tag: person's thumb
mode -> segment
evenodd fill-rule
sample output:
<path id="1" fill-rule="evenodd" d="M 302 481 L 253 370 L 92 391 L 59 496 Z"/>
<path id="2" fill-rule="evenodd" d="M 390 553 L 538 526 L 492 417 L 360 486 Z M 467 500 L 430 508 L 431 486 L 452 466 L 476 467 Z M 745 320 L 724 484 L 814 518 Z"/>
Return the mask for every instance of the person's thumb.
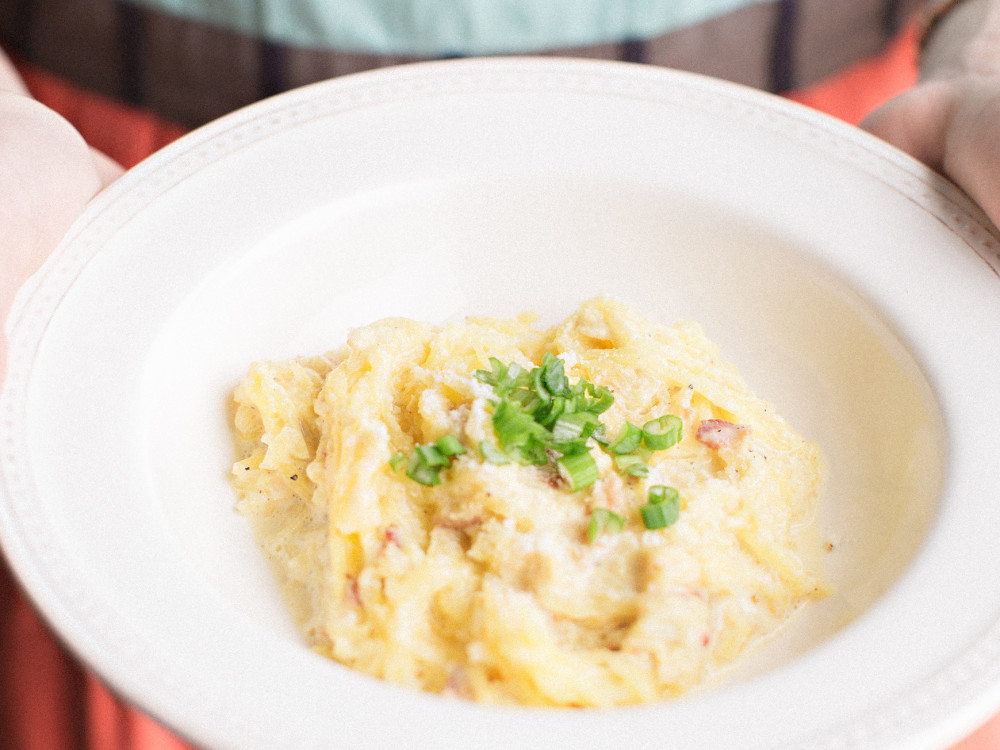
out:
<path id="1" fill-rule="evenodd" d="M 952 118 L 956 99 L 953 83 L 946 81 L 934 81 L 920 84 L 884 104 L 871 114 L 861 123 L 861 127 L 919 160 L 936 171 L 944 172 L 944 165 L 946 137 Z"/>
<path id="2" fill-rule="evenodd" d="M 87 144 L 68 122 L 36 101 L 22 94 L 0 91 L 0 240 L 0 324 L 5 322 L 16 292 L 23 282 L 38 269 L 91 199 L 102 187 L 106 178 L 98 168 Z M 0 325 L 0 384 L 3 380 L 6 360 L 4 331 Z M 114 170 L 104 170 L 109 177 Z"/>
<path id="3" fill-rule="evenodd" d="M 977 77 L 966 82 L 962 95 L 953 110 L 945 138 L 943 172 L 958 184 L 989 216 L 995 225 L 1000 226 L 1000 77 Z"/>

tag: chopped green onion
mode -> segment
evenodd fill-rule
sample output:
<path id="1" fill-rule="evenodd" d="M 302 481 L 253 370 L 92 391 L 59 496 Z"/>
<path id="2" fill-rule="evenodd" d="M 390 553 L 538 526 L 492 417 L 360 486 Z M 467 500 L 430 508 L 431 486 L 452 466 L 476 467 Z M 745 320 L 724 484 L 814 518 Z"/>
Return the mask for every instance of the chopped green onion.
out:
<path id="1" fill-rule="evenodd" d="M 593 433 L 599 423 L 599 419 L 595 414 L 588 412 L 573 412 L 566 414 L 562 414 L 556 421 L 552 429 L 553 441 L 562 442 L 581 438 L 585 440 Z"/>
<path id="2" fill-rule="evenodd" d="M 548 402 L 542 399 L 535 390 L 527 389 L 515 389 L 510 392 L 507 397 L 511 402 L 517 405 L 529 415 L 535 422 L 539 421 L 534 415 L 537 411 L 546 406 Z"/>
<path id="3" fill-rule="evenodd" d="M 654 530 L 667 527 L 669 524 L 663 505 L 657 504 L 648 504 L 640 507 L 640 513 L 645 528 L 649 530 Z"/>
<path id="4" fill-rule="evenodd" d="M 510 462 L 509 456 L 502 449 L 487 441 L 481 441 L 479 445 L 479 449 L 484 461 L 494 464 L 506 464 Z"/>
<path id="5" fill-rule="evenodd" d="M 499 402 L 495 402 L 492 423 L 501 447 L 510 458 L 523 465 L 543 465 L 549 462 L 543 441 L 549 437 L 549 432 L 541 425 L 537 423 L 531 415 L 515 402 L 503 397 Z"/>
<path id="6" fill-rule="evenodd" d="M 654 485 L 649 488 L 648 495 L 648 503 L 640 508 L 640 512 L 645 528 L 652 530 L 668 527 L 677 521 L 679 517 L 679 494 L 675 488 L 662 485 Z"/>
<path id="7" fill-rule="evenodd" d="M 642 430 L 643 441 L 650 450 L 661 450 L 669 448 L 681 441 L 683 421 L 675 415 L 668 414 L 656 419 L 644 423 Z"/>
<path id="8" fill-rule="evenodd" d="M 586 402 L 584 408 L 588 411 L 598 414 L 602 413 L 608 409 L 614 403 L 614 398 L 610 390 L 605 387 L 584 381 L 584 391 L 592 398 Z"/>
<path id="9" fill-rule="evenodd" d="M 447 457 L 436 445 L 431 444 L 427 445 L 416 445 L 413 452 L 417 454 L 422 462 L 431 467 L 440 467 L 447 466 L 449 462 Z"/>
<path id="10" fill-rule="evenodd" d="M 611 444 L 610 449 L 611 452 L 619 455 L 632 453 L 638 448 L 642 440 L 642 431 L 635 425 L 627 421 L 625 427 L 615 443 Z"/>
<path id="11" fill-rule="evenodd" d="M 406 473 L 409 478 L 423 485 L 436 485 L 440 483 L 440 473 L 441 465 L 432 465 L 427 462 L 425 457 L 432 454 L 427 451 L 418 450 L 429 446 L 417 446 L 409 458 Z"/>
<path id="12" fill-rule="evenodd" d="M 547 352 L 543 355 L 542 366 L 539 368 L 541 381 L 549 392 L 554 395 L 565 395 L 569 390 L 568 380 L 564 373 L 564 361 Z"/>
<path id="13" fill-rule="evenodd" d="M 491 357 L 489 359 L 491 370 L 478 369 L 473 374 L 475 378 L 489 385 L 493 386 L 498 395 L 507 395 L 521 384 L 522 379 L 526 374 L 525 369 L 516 363 L 505 365 L 498 359 Z"/>
<path id="14" fill-rule="evenodd" d="M 438 439 L 435 443 L 436 448 L 446 457 L 450 457 L 463 454 L 466 452 L 458 438 L 452 434 L 448 434 Z"/>
<path id="15" fill-rule="evenodd" d="M 551 399 L 551 395 L 543 380 L 543 370 L 540 368 L 534 368 L 531 372 L 531 376 L 532 388 L 540 403 L 548 403 Z"/>
<path id="16" fill-rule="evenodd" d="M 522 446 L 527 444 L 531 438 L 541 436 L 546 431 L 523 408 L 507 398 L 502 398 L 495 405 L 492 420 L 493 426 L 502 447 L 506 449 L 512 446 Z"/>
<path id="17" fill-rule="evenodd" d="M 648 502 L 652 504 L 666 503 L 679 504 L 679 493 L 675 488 L 664 485 L 651 485 L 648 490 Z"/>
<path id="18" fill-rule="evenodd" d="M 514 461 L 522 465 L 534 465 L 543 466 L 549 463 L 549 457 L 544 444 L 537 440 L 531 439 L 526 444 L 512 446 L 505 451 Z"/>
<path id="19" fill-rule="evenodd" d="M 396 470 L 406 461 L 406 475 L 413 480 L 425 485 L 435 485 L 440 483 L 440 469 L 450 466 L 452 457 L 465 453 L 465 449 L 455 435 L 445 435 L 432 444 L 416 445 L 409 457 L 401 451 L 394 454 L 389 461 L 391 467 Z"/>
<path id="20" fill-rule="evenodd" d="M 599 470 L 593 457 L 588 451 L 579 454 L 565 455 L 558 459 L 556 463 L 561 477 L 567 482 L 572 491 L 577 491 L 592 485 L 600 476 Z"/>
<path id="21" fill-rule="evenodd" d="M 565 414 L 573 412 L 572 403 L 566 398 L 562 396 L 553 396 L 543 403 L 540 399 L 539 406 L 533 410 L 533 415 L 536 421 L 548 429 L 553 429 L 558 420 Z"/>
<path id="22" fill-rule="evenodd" d="M 592 510 L 587 532 L 587 537 L 589 542 L 593 543 L 598 536 L 603 532 L 618 533 L 622 531 L 624 527 L 625 521 L 624 517 L 606 508 L 601 507 L 597 507 Z"/>
<path id="23" fill-rule="evenodd" d="M 589 452 L 589 447 L 586 440 L 580 439 L 572 440 L 560 442 L 553 441 L 546 443 L 546 446 L 551 448 L 559 453 L 563 455 L 574 455 Z"/>
<path id="24" fill-rule="evenodd" d="M 639 477 L 644 477 L 648 476 L 649 468 L 646 457 L 639 453 L 631 453 L 633 454 L 615 455 L 613 459 L 616 468 L 621 472 L 630 476 Z"/>
<path id="25" fill-rule="evenodd" d="M 496 388 L 501 379 L 506 376 L 507 368 L 501 361 L 493 357 L 489 357 L 489 362 L 491 366 L 490 370 L 480 369 L 474 370 L 473 377 L 480 381 Z"/>
<path id="26" fill-rule="evenodd" d="M 523 465 L 551 465 L 554 460 L 561 475 L 574 491 L 589 486 L 600 476 L 587 442 L 592 438 L 615 456 L 618 470 L 630 476 L 644 477 L 648 475 L 648 449 L 642 447 L 645 433 L 634 424 L 626 423 L 622 435 L 609 446 L 606 428 L 598 416 L 614 404 L 614 397 L 610 389 L 582 379 L 571 385 L 567 377 L 565 361 L 547 351 L 539 365 L 528 370 L 515 363 L 505 364 L 493 357 L 489 357 L 489 369 L 478 369 L 473 373 L 475 378 L 492 386 L 498 400 L 493 401 L 493 427 L 500 447 L 485 442 L 479 445 L 483 460 L 495 463 L 514 461 Z M 447 457 L 451 456 L 446 445 L 437 448 Z M 650 425 L 650 433 L 656 433 L 657 426 Z M 654 434 L 653 445 L 658 444 Z"/>

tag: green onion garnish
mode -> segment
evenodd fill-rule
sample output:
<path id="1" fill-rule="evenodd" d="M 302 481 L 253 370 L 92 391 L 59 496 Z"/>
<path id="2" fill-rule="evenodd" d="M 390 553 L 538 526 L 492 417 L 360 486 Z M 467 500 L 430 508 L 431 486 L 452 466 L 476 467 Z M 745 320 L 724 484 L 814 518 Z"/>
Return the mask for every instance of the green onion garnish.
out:
<path id="1" fill-rule="evenodd" d="M 570 390 L 568 380 L 564 373 L 564 362 L 550 353 L 546 352 L 543 356 L 542 365 L 538 370 L 540 373 L 540 379 L 549 393 L 556 395 L 567 395 Z"/>
<path id="2" fill-rule="evenodd" d="M 484 461 L 494 464 L 506 464 L 510 462 L 509 456 L 502 449 L 487 441 L 481 441 L 479 445 L 480 452 Z"/>
<path id="3" fill-rule="evenodd" d="M 423 485 L 436 485 L 440 483 L 440 474 L 441 465 L 432 465 L 427 462 L 426 457 L 431 454 L 415 449 L 410 455 L 406 470 L 406 475 L 411 479 Z M 416 446 L 419 448 L 428 446 Z"/>
<path id="4" fill-rule="evenodd" d="M 675 488 L 664 485 L 654 485 L 649 487 L 648 492 L 648 502 L 652 504 L 667 503 L 675 505 L 679 505 L 679 493 Z"/>
<path id="5" fill-rule="evenodd" d="M 553 441 L 562 442 L 588 438 L 595 430 L 600 423 L 597 415 L 585 411 L 581 412 L 562 413 L 556 421 L 552 429 Z"/>
<path id="6" fill-rule="evenodd" d="M 679 517 L 679 495 L 676 489 L 663 485 L 654 485 L 649 488 L 647 505 L 640 507 L 640 512 L 645 528 L 652 530 L 668 527 L 677 521 Z"/>
<path id="7" fill-rule="evenodd" d="M 416 445 L 413 452 L 418 455 L 420 460 L 429 467 L 441 467 L 449 465 L 448 457 L 433 443 L 428 445 Z"/>
<path id="8" fill-rule="evenodd" d="M 497 394 L 501 396 L 507 395 L 516 388 L 523 387 L 528 384 L 528 373 L 517 362 L 506 366 L 498 359 L 491 357 L 489 359 L 491 370 L 478 369 L 472 375 L 480 381 L 492 386 Z"/>
<path id="9" fill-rule="evenodd" d="M 583 408 L 588 411 L 598 414 L 602 413 L 608 409 L 614 403 L 614 398 L 610 390 L 605 387 L 597 385 L 587 382 L 583 382 L 584 403 Z"/>
<path id="10" fill-rule="evenodd" d="M 527 369 L 515 362 L 506 364 L 493 357 L 489 357 L 489 369 L 476 369 L 473 374 L 476 379 L 491 386 L 498 399 L 493 404 L 492 423 L 499 446 L 489 441 L 480 441 L 479 452 L 484 462 L 503 464 L 513 461 L 523 465 L 555 466 L 572 491 L 591 486 L 601 476 L 588 444 L 591 439 L 610 453 L 617 470 L 626 476 L 648 477 L 650 452 L 671 447 L 681 440 L 682 420 L 670 414 L 646 422 L 641 429 L 628 421 L 615 441 L 608 440 L 606 427 L 599 416 L 614 404 L 614 396 L 608 388 L 583 380 L 570 384 L 563 360 L 546 351 L 539 366 Z M 453 458 L 466 452 L 457 437 L 447 434 L 430 445 L 416 445 L 409 457 L 399 452 L 389 460 L 394 471 L 406 460 L 408 476 L 424 484 L 440 483 L 440 471 L 449 466 Z M 666 504 L 667 508 L 650 512 L 652 522 L 668 525 L 676 520 L 676 499 L 655 499 L 652 494 L 648 505 Z"/>
<path id="11" fill-rule="evenodd" d="M 644 526 L 649 530 L 654 530 L 664 528 L 670 524 L 663 506 L 658 504 L 648 504 L 640 507 L 640 512 Z"/>
<path id="12" fill-rule="evenodd" d="M 571 455 L 565 455 L 558 459 L 556 463 L 560 476 L 566 481 L 572 491 L 577 491 L 592 485 L 600 476 L 599 470 L 593 456 L 588 452 Z"/>
<path id="13" fill-rule="evenodd" d="M 637 452 L 635 453 L 620 455 L 615 455 L 613 459 L 615 466 L 620 472 L 629 476 L 640 477 L 648 477 L 649 469 L 646 456 Z"/>
<path id="14" fill-rule="evenodd" d="M 599 422 L 592 433 L 591 436 L 599 445 L 606 449 L 609 445 L 609 441 L 606 432 L 606 427 L 603 422 Z"/>
<path id="15" fill-rule="evenodd" d="M 458 438 L 453 435 L 445 435 L 432 444 L 417 444 L 408 457 L 401 451 L 393 454 L 389 462 L 391 467 L 396 471 L 405 461 L 406 465 L 406 475 L 413 480 L 425 485 L 435 485 L 440 483 L 440 471 L 451 465 L 451 460 L 454 456 L 464 454 L 465 450 Z"/>
<path id="16" fill-rule="evenodd" d="M 466 452 L 460 441 L 452 434 L 448 434 L 435 441 L 435 446 L 445 457 L 451 457 L 463 454 Z"/>
<path id="17" fill-rule="evenodd" d="M 621 455 L 633 453 L 639 446 L 642 440 L 642 432 L 637 426 L 627 421 L 621 434 L 615 442 L 611 444 L 609 449 L 612 453 Z"/>
<path id="18" fill-rule="evenodd" d="M 501 447 L 512 459 L 524 465 L 533 464 L 546 464 L 548 460 L 543 441 L 548 435 L 548 431 L 534 420 L 529 412 L 510 399 L 504 397 L 495 403 L 492 422 Z"/>
<path id="19" fill-rule="evenodd" d="M 681 419 L 675 415 L 667 414 L 657 419 L 651 420 L 645 423 L 642 428 L 642 437 L 646 447 L 652 450 L 661 450 L 669 448 L 681 441 L 683 424 Z"/>
<path id="20" fill-rule="evenodd" d="M 593 543 L 602 532 L 617 533 L 622 531 L 624 527 L 625 521 L 624 517 L 606 508 L 601 507 L 597 507 L 592 510 L 587 532 L 587 537 L 589 542 Z"/>

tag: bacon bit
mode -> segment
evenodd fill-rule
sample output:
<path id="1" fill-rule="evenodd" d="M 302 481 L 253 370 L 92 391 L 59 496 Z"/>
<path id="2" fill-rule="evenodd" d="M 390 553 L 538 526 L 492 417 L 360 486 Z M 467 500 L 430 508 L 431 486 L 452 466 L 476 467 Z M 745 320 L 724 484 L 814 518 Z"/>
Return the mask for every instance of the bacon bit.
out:
<path id="1" fill-rule="evenodd" d="M 444 696 L 469 699 L 473 697 L 472 689 L 463 669 L 459 667 L 455 667 L 450 670 L 447 681 L 441 692 Z"/>
<path id="2" fill-rule="evenodd" d="M 482 517 L 479 515 L 467 518 L 442 516 L 435 519 L 434 524 L 435 526 L 462 531 L 482 523 Z"/>
<path id="3" fill-rule="evenodd" d="M 683 595 L 696 598 L 702 601 L 708 601 L 708 594 L 703 588 L 699 587 L 697 588 L 685 588 L 680 591 Z"/>
<path id="4" fill-rule="evenodd" d="M 622 511 L 624 505 L 623 494 L 624 486 L 622 480 L 618 474 L 609 474 L 601 484 L 605 497 L 606 506 L 611 510 L 618 512 Z"/>
<path id="5" fill-rule="evenodd" d="M 710 642 L 710 636 L 708 632 L 704 632 L 702 635 L 701 642 L 703 647 L 707 647 Z"/>
<path id="6" fill-rule="evenodd" d="M 402 548 L 398 527 L 393 524 L 386 527 L 385 532 L 385 540 L 387 544 L 395 544 L 398 548 Z"/>
<path id="7" fill-rule="evenodd" d="M 694 391 L 693 385 L 689 384 L 683 390 L 680 396 L 680 415 L 684 424 L 684 429 L 686 433 L 690 425 L 694 424 L 696 417 L 696 413 L 691 404 Z"/>
<path id="8" fill-rule="evenodd" d="M 402 549 L 402 543 L 399 530 L 396 525 L 392 524 L 385 528 L 384 533 L 384 538 L 378 550 L 377 554 L 380 558 L 385 554 L 390 545 L 395 545 L 397 548 Z"/>
<path id="9" fill-rule="evenodd" d="M 700 421 L 696 436 L 699 442 L 714 450 L 732 447 L 734 443 L 743 433 L 746 428 L 728 421 L 719 419 L 709 419 Z"/>
<path id="10" fill-rule="evenodd" d="M 352 576 L 348 576 L 348 584 L 345 593 L 345 595 L 348 601 L 358 607 L 362 607 L 362 603 L 359 585 L 357 579 Z"/>

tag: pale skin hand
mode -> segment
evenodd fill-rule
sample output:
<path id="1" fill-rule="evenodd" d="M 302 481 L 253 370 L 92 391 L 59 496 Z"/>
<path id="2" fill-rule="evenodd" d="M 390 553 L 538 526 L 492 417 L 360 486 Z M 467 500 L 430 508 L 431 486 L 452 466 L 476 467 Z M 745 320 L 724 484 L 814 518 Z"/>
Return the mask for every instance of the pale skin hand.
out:
<path id="1" fill-rule="evenodd" d="M 1000 0 L 964 0 L 947 15 L 930 36 L 921 58 L 921 80 L 915 87 L 882 106 L 862 124 L 867 130 L 898 147 L 950 178 L 981 206 L 996 226 L 1000 226 Z"/>
<path id="2" fill-rule="evenodd" d="M 0 234 L 0 384 L 6 370 L 6 336 L 3 327 L 17 290 L 41 265 L 91 198 L 103 187 L 118 177 L 123 169 L 105 156 L 90 149 L 74 128 L 60 116 L 31 98 L 10 61 L 0 51 L 0 227 L 4 228 Z"/>

